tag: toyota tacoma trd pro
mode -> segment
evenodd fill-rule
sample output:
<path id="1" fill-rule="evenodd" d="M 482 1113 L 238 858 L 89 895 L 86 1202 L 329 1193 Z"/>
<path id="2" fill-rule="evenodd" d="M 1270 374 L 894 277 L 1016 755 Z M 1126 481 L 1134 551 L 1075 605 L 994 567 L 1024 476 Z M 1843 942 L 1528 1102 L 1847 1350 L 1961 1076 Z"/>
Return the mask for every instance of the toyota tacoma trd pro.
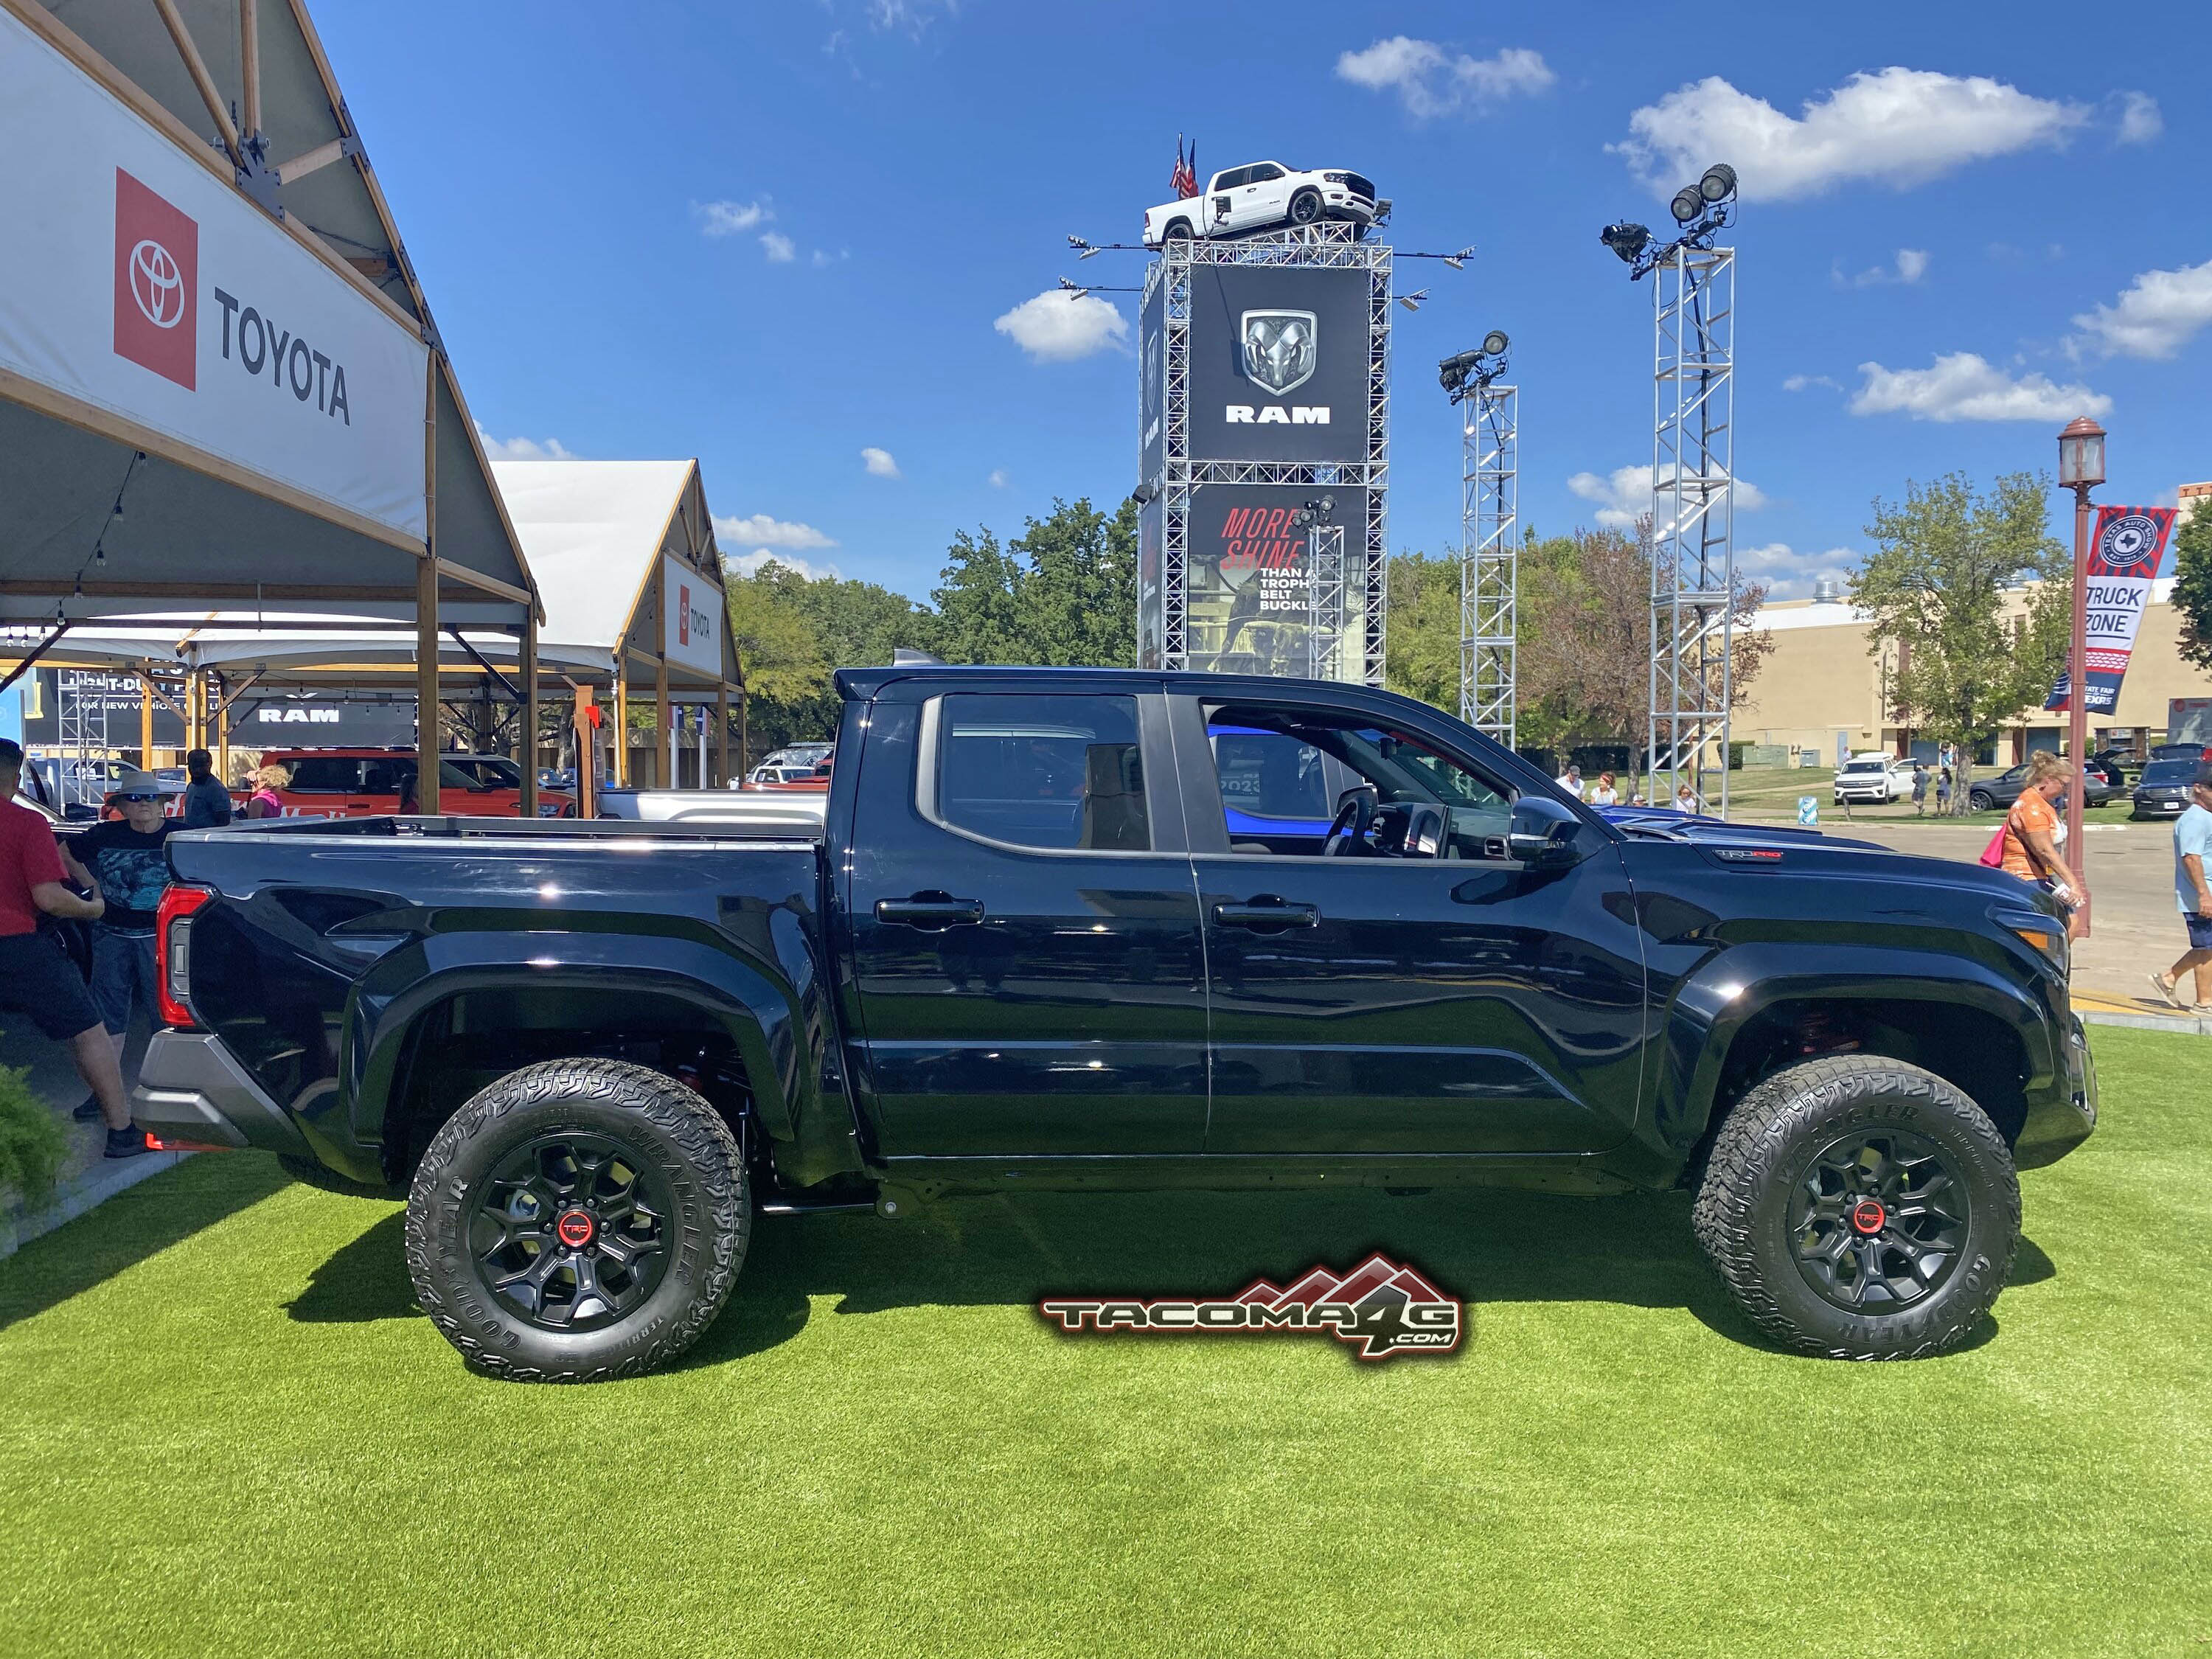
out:
<path id="1" fill-rule="evenodd" d="M 747 821 L 742 795 L 717 792 L 732 822 L 283 821 L 174 836 L 160 934 L 163 1018 L 135 1096 L 138 1119 L 164 1143 L 270 1150 L 307 1178 L 406 1191 L 405 1255 L 422 1306 L 473 1366 L 513 1379 L 582 1380 L 641 1372 L 684 1351 L 722 1308 L 757 1217 L 870 1206 L 888 1218 L 942 1194 L 998 1189 L 1510 1186 L 1591 1194 L 1687 1186 L 1697 1238 L 1748 1317 L 1777 1342 L 1807 1353 L 1871 1359 L 1936 1353 L 1967 1338 L 2004 1285 L 2020 1231 L 2018 1169 L 2051 1162 L 2090 1134 L 2097 1103 L 2088 1050 L 2066 999 L 2066 933 L 2046 896 L 2005 873 L 1820 836 L 1653 815 L 1614 825 L 1483 735 L 1415 701 L 1344 684 L 1136 672 L 922 666 L 843 672 L 839 757 L 821 821 Z"/>

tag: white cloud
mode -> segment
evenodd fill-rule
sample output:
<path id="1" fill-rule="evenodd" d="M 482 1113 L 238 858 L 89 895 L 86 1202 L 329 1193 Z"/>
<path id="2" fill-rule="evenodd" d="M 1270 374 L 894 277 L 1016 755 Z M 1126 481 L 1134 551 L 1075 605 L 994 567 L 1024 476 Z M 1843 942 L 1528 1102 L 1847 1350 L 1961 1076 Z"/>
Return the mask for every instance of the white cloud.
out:
<path id="1" fill-rule="evenodd" d="M 1812 598 L 1817 584 L 1825 579 L 1845 585 L 1860 556 L 1856 550 L 1843 547 L 1800 553 L 1784 542 L 1756 546 L 1737 545 L 1733 554 L 1739 574 L 1765 586 L 1770 599 Z"/>
<path id="2" fill-rule="evenodd" d="M 730 557 L 726 560 L 726 566 L 741 575 L 749 577 L 757 574 L 762 565 L 771 561 L 810 580 L 835 579 L 841 575 L 840 568 L 831 564 L 817 564 L 787 550 L 762 546 L 748 553 Z"/>
<path id="3" fill-rule="evenodd" d="M 1626 529 L 1653 509 L 1653 468 L 1648 465 L 1633 465 L 1616 468 L 1605 476 L 1589 471 L 1577 472 L 1566 480 L 1571 492 L 1599 506 L 1593 520 L 1602 528 Z M 1767 505 L 1768 498 L 1754 485 L 1739 477 L 1734 484 L 1735 505 L 1741 511 L 1755 511 Z"/>
<path id="4" fill-rule="evenodd" d="M 818 269 L 849 259 L 849 250 L 840 250 L 835 256 L 822 249 L 815 249 L 811 257 L 812 264 Z"/>
<path id="5" fill-rule="evenodd" d="M 750 542 L 775 547 L 795 549 L 817 549 L 837 546 L 836 540 L 813 526 L 802 522 L 777 520 L 765 513 L 744 516 L 717 516 L 712 520 L 716 535 L 732 545 Z"/>
<path id="6" fill-rule="evenodd" d="M 525 460 L 572 459 L 579 459 L 556 439 L 550 438 L 540 441 L 520 436 L 504 440 L 495 439 L 478 422 L 476 431 L 488 459 L 494 460 Z"/>
<path id="7" fill-rule="evenodd" d="M 994 469 L 988 475 L 987 482 L 991 487 L 1000 489 L 1006 488 L 1010 481 L 1007 473 L 1002 469 Z"/>
<path id="8" fill-rule="evenodd" d="M 1735 167 L 1745 197 L 1778 201 L 1817 195 L 1846 181 L 1874 180 L 1901 188 L 1926 182 L 1967 163 L 2039 146 L 2061 144 L 2088 120 L 2088 110 L 2078 104 L 2039 99 L 1986 76 L 1960 76 L 1893 66 L 1854 76 L 1842 86 L 1802 105 L 1802 115 L 1793 118 L 1716 76 L 1686 86 L 1631 113 L 1629 139 L 1609 147 L 1663 198 L 1718 158 Z"/>
<path id="9" fill-rule="evenodd" d="M 1918 283 L 1926 273 L 1931 256 L 1924 250 L 1901 248 L 1897 251 L 1893 265 L 1871 267 L 1846 280 L 1838 260 L 1832 269 L 1833 278 L 1839 287 L 1846 283 L 1854 287 L 1894 284 L 1909 285 Z"/>
<path id="10" fill-rule="evenodd" d="M 2061 422 L 2080 415 L 2102 416 L 2111 411 L 2112 399 L 2080 384 L 2056 385 L 2043 374 L 2027 374 L 2015 380 L 1975 353 L 1961 352 L 1938 356 L 1928 369 L 1891 370 L 1873 361 L 1859 365 L 1865 381 L 1847 406 L 1856 415 L 1903 412 L 1916 419 L 1936 421 L 2032 421 Z"/>
<path id="11" fill-rule="evenodd" d="M 1841 389 L 1838 382 L 1829 376 L 1798 374 L 1787 377 L 1781 384 L 1785 392 L 1797 392 L 1812 386 L 1818 386 L 1838 391 Z"/>
<path id="12" fill-rule="evenodd" d="M 765 199 L 745 203 L 725 200 L 694 204 L 693 210 L 703 234 L 711 238 L 721 238 L 746 232 L 775 217 Z"/>
<path id="13" fill-rule="evenodd" d="M 1421 119 L 1469 108 L 1480 111 L 1515 94 L 1539 93 L 1553 85 L 1557 77 L 1538 52 L 1526 48 L 1504 48 L 1490 58 L 1478 59 L 1463 53 L 1454 54 L 1433 42 L 1399 36 L 1379 40 L 1364 51 L 1340 53 L 1335 71 L 1338 77 L 1372 91 L 1395 90 L 1407 112 Z"/>
<path id="14" fill-rule="evenodd" d="M 2163 132 L 2163 117 L 2156 100 L 2148 94 L 2131 91 L 2118 94 L 2122 105 L 2118 131 L 2118 141 L 2123 144 L 2147 144 L 2157 139 Z"/>
<path id="15" fill-rule="evenodd" d="M 871 476 L 895 479 L 902 477 L 892 454 L 880 447 L 868 447 L 860 451 L 866 471 Z"/>
<path id="16" fill-rule="evenodd" d="M 1071 362 L 1121 344 L 1127 335 L 1126 320 L 1116 307 L 1096 296 L 1055 289 L 1039 294 L 996 319 L 993 327 L 1012 338 L 1031 359 L 1040 362 Z"/>
<path id="17" fill-rule="evenodd" d="M 790 263 L 795 257 L 795 246 L 791 238 L 779 232 L 771 231 L 763 234 L 759 240 L 769 263 Z"/>
<path id="18" fill-rule="evenodd" d="M 2092 312 L 2075 315 L 2072 322 L 2092 337 L 2090 342 L 2106 356 L 2121 355 L 2153 359 L 2170 357 L 2212 320 L 2212 260 L 2203 264 L 2172 270 L 2152 270 L 2138 275 L 2112 307 L 2100 303 Z M 2077 349 L 2084 341 L 2069 342 Z"/>

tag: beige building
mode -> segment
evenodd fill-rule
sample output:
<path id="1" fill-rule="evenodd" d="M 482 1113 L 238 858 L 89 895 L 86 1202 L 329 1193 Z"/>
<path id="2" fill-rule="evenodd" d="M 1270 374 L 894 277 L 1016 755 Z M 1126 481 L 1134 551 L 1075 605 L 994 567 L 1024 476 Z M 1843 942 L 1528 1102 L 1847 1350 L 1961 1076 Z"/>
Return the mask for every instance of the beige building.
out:
<path id="1" fill-rule="evenodd" d="M 1919 735 L 1900 727 L 1886 708 L 1885 689 L 1896 666 L 1893 646 L 1875 655 L 1865 623 L 1840 599 L 1772 602 L 1762 607 L 1758 622 L 1772 634 L 1774 648 L 1731 723 L 1735 740 L 1788 750 L 1792 762 L 1832 767 L 1840 754 L 1876 749 L 1904 753 Z M 2172 699 L 2212 699 L 2212 677 L 2183 660 L 2179 653 L 2180 616 L 2171 603 L 2172 578 L 2158 580 L 2146 610 L 2115 713 L 2092 716 L 2093 748 L 2132 747 L 2138 752 L 2166 738 Z M 2028 709 L 1996 746 L 1996 759 L 2012 764 L 2033 747 L 2058 747 L 2065 715 Z M 2212 483 L 2183 485 L 2179 495 L 2185 514 L 2212 495 Z M 2014 604 L 2024 605 L 2028 588 L 2014 595 Z"/>

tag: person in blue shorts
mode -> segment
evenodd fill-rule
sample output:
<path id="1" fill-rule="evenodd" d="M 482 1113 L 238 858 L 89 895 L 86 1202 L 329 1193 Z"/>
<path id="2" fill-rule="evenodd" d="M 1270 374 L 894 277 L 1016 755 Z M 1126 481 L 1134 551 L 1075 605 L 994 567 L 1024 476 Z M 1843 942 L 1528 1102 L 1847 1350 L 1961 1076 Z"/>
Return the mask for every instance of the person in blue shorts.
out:
<path id="1" fill-rule="evenodd" d="M 2192 805 L 2174 823 L 2175 892 L 2191 947 L 2166 974 L 2153 973 L 2149 977 L 2159 994 L 2169 1003 L 2200 1014 L 2212 1014 L 2212 874 L 2207 872 L 2212 862 L 2212 763 L 2202 766 L 2193 780 Z M 2185 1004 L 2179 994 L 2179 982 L 2184 971 L 2193 973 L 2194 1005 Z"/>

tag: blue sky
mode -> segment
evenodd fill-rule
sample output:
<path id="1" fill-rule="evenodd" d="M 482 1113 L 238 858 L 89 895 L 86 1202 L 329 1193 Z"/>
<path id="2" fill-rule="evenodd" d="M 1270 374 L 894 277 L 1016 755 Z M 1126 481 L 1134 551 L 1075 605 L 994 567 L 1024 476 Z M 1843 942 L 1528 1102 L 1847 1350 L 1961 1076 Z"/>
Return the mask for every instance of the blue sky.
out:
<path id="1" fill-rule="evenodd" d="M 316 19 L 483 428 L 510 453 L 700 459 L 728 554 L 762 549 L 926 596 L 956 527 L 1015 531 L 1058 495 L 1116 503 L 1136 482 L 1134 295 L 1104 311 L 1012 313 L 1067 275 L 1135 286 L 1142 256 L 1109 252 L 1078 266 L 1063 240 L 1133 240 L 1143 208 L 1164 198 L 1178 130 L 1195 137 L 1202 171 L 1261 158 L 1365 171 L 1397 204 L 1391 237 L 1401 249 L 1480 249 L 1464 272 L 1407 262 L 1398 284 L 1433 296 L 1395 332 L 1391 544 L 1438 552 L 1457 538 L 1457 424 L 1434 385 L 1435 360 L 1504 326 L 1523 391 L 1522 513 L 1546 533 L 1632 508 L 1650 447 L 1650 295 L 1595 240 L 1609 218 L 1667 223 L 1664 197 L 1713 159 L 1741 173 L 1737 417 L 1741 562 L 1792 594 L 1863 550 L 1869 500 L 1917 477 L 2053 465 L 2057 428 L 2085 408 L 2112 428 L 2111 500 L 2171 502 L 2177 483 L 2212 476 L 2203 390 L 2212 353 L 2212 227 L 2201 179 L 2212 136 L 2201 76 L 2212 18 L 2195 7 L 1559 5 L 1478 14 L 1462 5 L 1076 5 L 832 0 L 728 7 L 324 3 Z"/>

